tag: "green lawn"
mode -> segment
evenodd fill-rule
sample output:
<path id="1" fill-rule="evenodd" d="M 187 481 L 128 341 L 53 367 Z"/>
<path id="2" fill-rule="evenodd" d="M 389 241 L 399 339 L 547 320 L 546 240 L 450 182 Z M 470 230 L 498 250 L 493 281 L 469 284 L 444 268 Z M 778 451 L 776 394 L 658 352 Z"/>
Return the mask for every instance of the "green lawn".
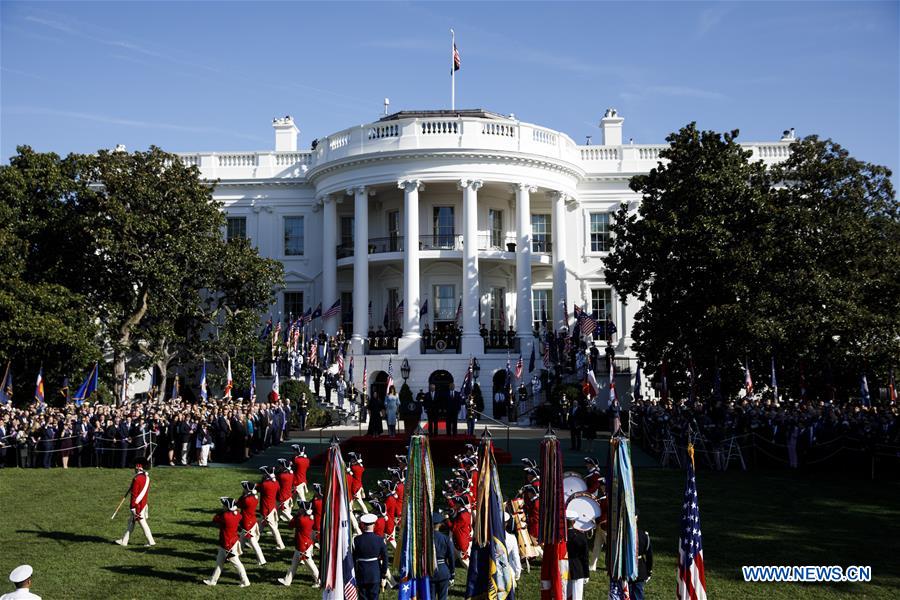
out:
<path id="1" fill-rule="evenodd" d="M 143 536 L 138 527 L 127 550 L 111 542 L 121 535 L 126 520 L 121 512 L 114 522 L 109 518 L 131 477 L 125 470 L 0 470 L 0 574 L 5 583 L 7 573 L 19 563 L 29 563 L 35 567 L 34 591 L 46 599 L 77 598 L 267 598 L 272 597 L 317 598 L 321 592 L 309 588 L 311 580 L 303 568 L 289 591 L 274 582 L 287 570 L 292 551 L 277 552 L 268 537 L 262 540 L 269 564 L 258 568 L 250 553 L 243 556 L 253 586 L 239 590 L 234 570 L 228 564 L 217 588 L 208 588 L 200 583 L 213 569 L 216 550 L 216 530 L 209 521 L 220 496 L 240 494 L 240 479 L 259 476 L 257 471 L 238 468 L 159 468 L 152 471 L 150 522 L 158 545 L 151 549 L 142 547 Z M 896 531 L 900 518 L 900 483 L 847 481 L 837 473 L 832 479 L 810 479 L 779 472 L 738 473 L 699 472 L 698 482 L 709 591 L 712 598 L 896 598 L 900 593 L 900 545 Z M 641 527 L 649 531 L 655 549 L 656 567 L 647 589 L 649 598 L 672 598 L 683 478 L 682 472 L 638 467 L 636 499 L 641 510 Z M 741 581 L 740 565 L 871 565 L 874 581 L 866 584 L 752 584 Z M 521 598 L 539 598 L 539 570 L 523 576 L 520 593 Z M 505 466 L 500 475 L 506 489 L 516 489 L 522 480 L 519 468 Z M 606 597 L 600 576 L 588 583 L 588 598 Z M 464 574 L 460 572 L 453 595 L 462 597 Z M 321 477 L 321 470 L 312 472 L 313 481 Z"/>

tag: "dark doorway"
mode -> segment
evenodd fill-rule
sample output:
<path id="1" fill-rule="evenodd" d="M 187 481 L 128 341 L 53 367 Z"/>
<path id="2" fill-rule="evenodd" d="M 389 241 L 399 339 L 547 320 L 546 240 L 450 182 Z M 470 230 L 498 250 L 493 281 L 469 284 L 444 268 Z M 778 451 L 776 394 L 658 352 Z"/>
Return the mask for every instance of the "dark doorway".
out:
<path id="1" fill-rule="evenodd" d="M 429 380 L 429 384 L 435 385 L 436 394 L 440 397 L 446 397 L 449 391 L 450 384 L 453 383 L 453 377 L 447 370 L 438 370 L 431 373 Z"/>
<path id="2" fill-rule="evenodd" d="M 369 392 L 373 397 L 377 397 L 379 401 L 383 402 L 386 396 L 387 377 L 387 373 L 383 371 L 377 371 L 373 373 L 373 377 Z"/>
<path id="3" fill-rule="evenodd" d="M 505 418 L 507 414 L 507 391 L 506 387 L 507 379 L 505 370 L 499 370 L 494 373 L 492 380 L 493 391 L 492 389 L 493 413 L 494 418 Z M 497 394 L 503 394 L 502 398 Z"/>

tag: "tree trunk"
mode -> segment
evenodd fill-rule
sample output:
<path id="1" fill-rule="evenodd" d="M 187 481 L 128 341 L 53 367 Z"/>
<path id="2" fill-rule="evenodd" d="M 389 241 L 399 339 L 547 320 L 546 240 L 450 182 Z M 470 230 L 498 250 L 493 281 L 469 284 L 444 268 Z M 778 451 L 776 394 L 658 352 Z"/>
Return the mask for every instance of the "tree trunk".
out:
<path id="1" fill-rule="evenodd" d="M 114 374 L 115 380 L 114 385 L 115 401 L 117 405 L 121 404 L 126 368 L 127 355 L 130 344 L 132 330 L 142 320 L 148 309 L 148 300 L 149 292 L 145 286 L 139 293 L 137 308 L 131 314 L 121 325 L 119 331 L 118 346 L 114 351 Z"/>

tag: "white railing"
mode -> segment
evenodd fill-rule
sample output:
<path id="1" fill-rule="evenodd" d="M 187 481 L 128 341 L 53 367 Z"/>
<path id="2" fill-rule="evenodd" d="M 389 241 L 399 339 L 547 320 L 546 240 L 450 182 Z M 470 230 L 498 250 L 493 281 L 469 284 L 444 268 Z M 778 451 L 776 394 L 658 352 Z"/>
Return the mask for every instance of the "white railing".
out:
<path id="1" fill-rule="evenodd" d="M 619 151 L 618 147 L 593 146 L 591 147 L 584 147 L 580 148 L 580 153 L 582 161 L 611 160 L 619 160 Z"/>
<path id="2" fill-rule="evenodd" d="M 556 145 L 558 141 L 558 137 L 556 133 L 548 130 L 538 129 L 532 129 L 532 140 L 539 143 Z"/>
<path id="3" fill-rule="evenodd" d="M 241 153 L 239 154 L 221 154 L 217 155 L 218 165 L 220 167 L 252 167 L 257 165 L 257 153 Z"/>
<path id="4" fill-rule="evenodd" d="M 434 121 L 430 120 L 421 122 L 421 135 L 455 135 L 459 133 L 459 120 L 446 121 L 448 120 Z"/>
<path id="5" fill-rule="evenodd" d="M 369 140 L 389 138 L 398 137 L 400 133 L 400 127 L 396 124 L 388 124 L 384 125 L 376 125 L 370 128 L 367 136 Z"/>
<path id="6" fill-rule="evenodd" d="M 301 152 L 281 152 L 275 154 L 275 165 L 281 167 L 298 165 L 310 165 L 311 153 Z"/>
<path id="7" fill-rule="evenodd" d="M 645 146 L 643 147 L 637 147 L 638 159 L 641 160 L 658 160 L 660 151 L 662 151 L 666 146 Z"/>
<path id="8" fill-rule="evenodd" d="M 350 133 L 345 133 L 343 134 L 337 134 L 329 138 L 329 148 L 333 151 L 348 145 L 350 140 Z"/>
<path id="9" fill-rule="evenodd" d="M 515 137 L 516 128 L 514 125 L 488 121 L 482 124 L 482 135 L 489 135 L 507 137 Z"/>
<path id="10" fill-rule="evenodd" d="M 786 144 L 775 144 L 771 145 L 760 145 L 756 146 L 756 153 L 758 158 L 763 159 L 787 159 L 790 155 L 790 147 Z"/>

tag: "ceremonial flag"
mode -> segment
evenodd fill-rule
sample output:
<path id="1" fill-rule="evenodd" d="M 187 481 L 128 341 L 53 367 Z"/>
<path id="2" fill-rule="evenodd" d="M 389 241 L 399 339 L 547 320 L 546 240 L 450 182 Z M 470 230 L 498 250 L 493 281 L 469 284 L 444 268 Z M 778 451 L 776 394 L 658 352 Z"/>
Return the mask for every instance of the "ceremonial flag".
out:
<path id="1" fill-rule="evenodd" d="M 461 62 L 459 53 L 456 45 L 454 42 L 453 47 L 452 59 L 453 65 L 453 71 L 458 71 L 461 67 Z"/>
<path id="2" fill-rule="evenodd" d="M 310 323 L 312 319 L 312 307 L 308 307 L 306 311 L 304 313 L 302 319 L 303 324 L 306 325 Z"/>
<path id="3" fill-rule="evenodd" d="M 870 395 L 867 380 L 865 373 L 862 373 L 860 381 L 860 385 L 861 401 L 864 406 L 870 406 Z"/>
<path id="4" fill-rule="evenodd" d="M 753 383 L 751 375 L 749 368 L 749 364 L 745 359 L 744 371 L 745 375 L 745 379 L 744 386 L 746 390 L 747 395 L 752 394 L 753 390 Z"/>
<path id="5" fill-rule="evenodd" d="M 344 356 L 343 347 L 340 347 L 337 352 L 337 361 L 338 373 L 343 374 L 345 365 L 344 360 Z"/>
<path id="6" fill-rule="evenodd" d="M 340 298 L 334 302 L 334 303 L 323 315 L 324 318 L 330 318 L 339 314 L 341 310 L 341 302 Z"/>
<path id="7" fill-rule="evenodd" d="M 13 394 L 13 379 L 11 369 L 11 361 L 8 361 L 4 374 L 2 382 L 0 382 L 0 404 L 6 405 L 12 398 Z"/>
<path id="8" fill-rule="evenodd" d="M 98 387 L 98 363 L 95 363 L 90 373 L 76 392 L 74 396 L 74 400 L 76 405 L 80 406 L 84 400 L 88 399 L 92 393 L 96 391 Z"/>
<path id="9" fill-rule="evenodd" d="M 778 398 L 778 387 L 776 375 L 775 362 L 773 355 L 771 358 L 771 379 L 770 386 L 773 390 L 774 398 L 777 402 Z"/>
<path id="10" fill-rule="evenodd" d="M 274 329 L 272 332 L 272 344 L 274 345 L 280 337 L 282 328 L 282 324 L 280 320 L 276 324 Z"/>
<path id="11" fill-rule="evenodd" d="M 70 390 L 69 379 L 68 377 L 64 377 L 62 388 L 59 391 L 60 395 L 62 395 L 66 403 L 68 403 L 70 398 L 69 394 Z"/>
<path id="12" fill-rule="evenodd" d="M 364 394 L 367 393 L 367 357 L 364 357 L 364 367 L 362 381 L 362 390 Z"/>
<path id="13" fill-rule="evenodd" d="M 420 311 L 420 320 L 422 316 L 427 318 L 428 312 L 428 299 L 426 299 L 422 305 Z"/>
<path id="14" fill-rule="evenodd" d="M 507 354 L 507 362 L 505 372 L 505 388 L 510 388 L 512 384 L 512 375 L 511 360 L 509 354 Z"/>
<path id="15" fill-rule="evenodd" d="M 202 369 L 200 379 L 200 394 L 202 399 L 205 404 L 208 400 L 207 375 L 205 358 L 202 362 Z"/>
<path id="16" fill-rule="evenodd" d="M 589 337 L 591 337 L 598 325 L 597 321 L 590 315 L 583 310 L 578 305 L 574 305 L 574 313 L 576 321 L 576 327 L 580 330 L 582 335 Z"/>
<path id="17" fill-rule="evenodd" d="M 386 303 L 384 308 L 383 321 L 383 327 L 387 330 L 389 326 L 389 307 L 387 303 Z"/>
<path id="18" fill-rule="evenodd" d="M 536 357 L 536 353 L 535 348 L 533 343 L 532 342 L 531 357 L 530 355 L 529 366 L 529 373 L 533 372 L 533 371 L 535 367 Z"/>
<path id="19" fill-rule="evenodd" d="M 636 400 L 640 399 L 642 397 L 641 390 L 642 381 L 641 380 L 641 366 L 639 361 L 636 366 L 636 370 L 633 391 L 633 399 Z"/>
<path id="20" fill-rule="evenodd" d="M 223 398 L 231 399 L 231 394 L 233 387 L 233 381 L 230 357 L 227 360 L 227 364 L 226 381 L 224 390 L 223 394 Z"/>
<path id="21" fill-rule="evenodd" d="M 609 316 L 607 316 L 606 321 L 605 329 L 606 337 L 609 341 L 613 335 L 617 333 L 617 328 L 615 324 Z"/>
<path id="22" fill-rule="evenodd" d="M 43 378 L 43 371 L 41 366 L 36 380 L 36 384 L 34 396 L 34 400 L 40 405 L 45 404 L 45 398 Z"/>
<path id="23" fill-rule="evenodd" d="M 271 333 L 273 325 L 272 317 L 270 316 L 266 323 L 266 324 L 259 338 L 261 340 L 266 340 Z"/>
<path id="24" fill-rule="evenodd" d="M 349 360 L 348 373 L 348 377 L 351 384 L 351 386 L 354 382 L 353 380 L 353 376 L 354 358 L 352 354 L 351 355 Z"/>
<path id="25" fill-rule="evenodd" d="M 622 434 L 610 438 L 609 469 L 607 481 L 608 489 L 609 516 L 608 521 L 607 560 L 609 580 L 624 581 L 633 581 L 638 575 L 638 535 L 634 489 L 634 478 L 631 461 L 629 440 Z"/>
<path id="26" fill-rule="evenodd" d="M 521 353 L 517 361 L 515 369 L 515 374 L 517 380 L 522 378 L 524 367 Z"/>
<path id="27" fill-rule="evenodd" d="M 385 391 L 388 392 L 394 384 L 394 380 L 392 374 L 392 358 L 389 358 L 389 364 L 387 374 L 387 379 Z"/>
<path id="28" fill-rule="evenodd" d="M 322 593 L 322 600 L 356 600 L 358 596 L 354 571 L 350 522 L 350 511 L 345 468 L 338 441 L 334 438 L 328 451 L 325 472 L 325 493 L 321 532 L 320 554 Z"/>
<path id="29" fill-rule="evenodd" d="M 688 444 L 688 455 L 686 487 L 684 497 L 678 555 L 676 596 L 678 600 L 706 600 L 706 586 L 697 490 L 694 466 L 694 449 L 692 444 Z"/>
<path id="30" fill-rule="evenodd" d="M 437 568 L 437 559 L 434 544 L 434 527 L 432 522 L 435 488 L 433 467 L 428 439 L 420 428 L 411 436 L 407 458 L 407 475 L 402 502 L 402 512 L 397 528 L 397 547 L 394 557 L 394 568 L 398 574 L 399 588 L 398 600 L 430 600 L 430 580 L 434 575 Z"/>
<path id="31" fill-rule="evenodd" d="M 251 401 L 256 399 L 256 391 L 257 383 L 256 376 L 255 359 L 252 359 L 251 364 L 250 392 L 250 397 Z"/>
<path id="32" fill-rule="evenodd" d="M 396 314 L 396 318 L 397 322 L 402 321 L 404 313 L 404 302 L 402 299 L 398 305 L 397 305 L 395 313 Z"/>
<path id="33" fill-rule="evenodd" d="M 547 328 L 548 323 L 546 309 L 542 309 L 542 316 L 541 323 L 544 328 Z"/>
<path id="34" fill-rule="evenodd" d="M 280 388 L 279 379 L 279 373 L 277 367 L 274 373 L 272 386 L 271 390 L 275 396 L 275 400 L 277 400 L 279 395 L 279 386 Z"/>
<path id="35" fill-rule="evenodd" d="M 176 371 L 173 382 L 170 399 L 178 398 L 180 396 L 179 375 L 177 371 Z"/>
<path id="36" fill-rule="evenodd" d="M 311 320 L 313 320 L 322 316 L 322 305 L 320 301 L 316 307 L 311 316 Z"/>
<path id="37" fill-rule="evenodd" d="M 458 326 L 462 313 L 462 304 L 461 299 L 460 299 L 456 313 L 455 318 L 455 322 Z"/>
<path id="38" fill-rule="evenodd" d="M 492 439 L 484 436 L 479 447 L 479 474 L 475 496 L 475 506 L 473 512 L 473 535 L 466 583 L 465 598 L 469 600 L 515 600 L 515 579 L 510 565 L 505 541 L 506 537 L 503 520 L 503 501 L 496 461 L 494 455 Z"/>
<path id="39" fill-rule="evenodd" d="M 373 312 L 373 305 L 371 299 L 368 304 L 368 310 L 369 320 L 370 322 L 374 321 Z"/>
<path id="40" fill-rule="evenodd" d="M 590 395 L 592 398 L 598 395 L 600 390 L 600 386 L 593 369 L 588 368 L 587 371 L 587 380 L 589 384 L 592 391 Z"/>
<path id="41" fill-rule="evenodd" d="M 889 377 L 889 399 L 892 404 L 897 401 L 897 393 L 895 383 L 894 371 L 891 367 Z M 10 383 L 11 381 L 11 374 L 10 376 Z"/>
<path id="42" fill-rule="evenodd" d="M 542 360 L 545 368 L 549 369 L 551 365 L 550 352 L 550 344 L 545 341 L 542 344 Z"/>
<path id="43" fill-rule="evenodd" d="M 549 356 L 551 363 L 558 362 L 558 343 L 553 331 L 548 329 L 546 338 L 547 342 L 547 346 L 549 346 Z"/>
<path id="44" fill-rule="evenodd" d="M 470 358 L 467 370 L 463 380 L 461 392 L 463 396 L 464 401 L 466 400 L 471 392 L 473 384 L 473 362 L 474 358 Z"/>
<path id="45" fill-rule="evenodd" d="M 564 298 L 562 302 L 562 305 L 564 313 L 564 323 L 568 328 L 569 322 L 569 314 L 567 308 L 567 300 Z"/>
<path id="46" fill-rule="evenodd" d="M 538 541 L 543 546 L 543 556 L 540 575 L 542 600 L 563 600 L 563 581 L 568 578 L 568 567 L 566 543 L 567 533 L 565 516 L 566 506 L 563 484 L 564 475 L 563 471 L 564 465 L 561 446 L 556 436 L 548 433 L 541 442 L 540 449 L 541 485 L 539 489 L 539 518 Z"/>

